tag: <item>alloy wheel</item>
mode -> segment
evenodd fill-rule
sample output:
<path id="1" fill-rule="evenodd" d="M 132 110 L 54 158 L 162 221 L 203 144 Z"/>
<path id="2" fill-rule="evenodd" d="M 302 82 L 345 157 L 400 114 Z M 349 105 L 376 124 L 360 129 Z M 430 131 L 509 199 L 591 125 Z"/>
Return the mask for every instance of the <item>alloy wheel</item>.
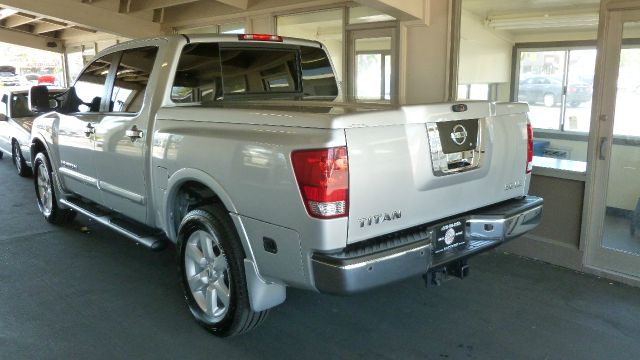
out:
<path id="1" fill-rule="evenodd" d="M 191 293 L 195 301 L 207 317 L 214 322 L 218 322 L 222 320 L 228 311 L 230 299 L 230 283 L 229 266 L 225 255 L 216 236 L 202 230 L 196 230 L 189 236 L 184 253 L 185 272 Z"/>
<path id="2" fill-rule="evenodd" d="M 38 196 L 44 215 L 47 216 L 52 213 L 53 205 L 53 191 L 50 177 L 48 171 L 47 167 L 41 163 L 38 168 L 37 177 L 37 188 Z"/>

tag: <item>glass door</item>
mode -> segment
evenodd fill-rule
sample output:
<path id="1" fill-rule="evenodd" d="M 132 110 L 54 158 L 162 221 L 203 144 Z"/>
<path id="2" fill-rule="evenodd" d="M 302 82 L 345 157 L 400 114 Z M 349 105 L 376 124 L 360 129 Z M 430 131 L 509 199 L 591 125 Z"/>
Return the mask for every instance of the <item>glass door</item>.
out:
<path id="1" fill-rule="evenodd" d="M 637 107 L 640 101 L 640 10 L 626 10 L 609 10 L 605 15 L 607 24 L 604 36 L 598 57 L 597 91 L 594 102 L 592 127 L 598 130 L 593 132 L 592 142 L 595 146 L 592 161 L 593 168 L 590 187 L 590 195 L 587 205 L 587 248 L 586 265 L 625 277 L 640 280 L 640 120 Z"/>
<path id="2" fill-rule="evenodd" d="M 349 90 L 349 94 L 355 101 L 370 102 L 381 102 L 388 103 L 396 100 L 397 73 L 395 41 L 395 28 L 380 28 L 382 29 L 349 30 L 349 67 L 351 76 Z"/>

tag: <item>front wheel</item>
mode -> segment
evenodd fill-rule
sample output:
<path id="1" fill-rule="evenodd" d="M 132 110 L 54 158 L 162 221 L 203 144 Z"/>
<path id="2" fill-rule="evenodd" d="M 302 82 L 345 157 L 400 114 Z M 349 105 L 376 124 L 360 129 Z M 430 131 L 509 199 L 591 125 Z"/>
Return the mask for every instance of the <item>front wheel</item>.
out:
<path id="1" fill-rule="evenodd" d="M 217 336 L 223 337 L 241 334 L 256 327 L 266 318 L 268 311 L 256 312 L 251 309 L 244 270 L 244 251 L 228 214 L 222 206 L 216 205 L 189 212 L 182 221 L 178 233 L 178 270 L 187 306 L 200 325 Z"/>
<path id="2" fill-rule="evenodd" d="M 36 155 L 33 166 L 34 172 L 34 181 L 38 204 L 41 213 L 48 222 L 59 225 L 71 222 L 77 213 L 70 209 L 62 209 L 58 206 L 55 193 L 53 177 L 49 160 L 45 153 L 40 152 Z"/>
<path id="3" fill-rule="evenodd" d="M 16 141 L 14 141 L 12 147 L 12 160 L 19 176 L 24 177 L 31 175 L 31 172 L 22 154 L 19 143 Z"/>

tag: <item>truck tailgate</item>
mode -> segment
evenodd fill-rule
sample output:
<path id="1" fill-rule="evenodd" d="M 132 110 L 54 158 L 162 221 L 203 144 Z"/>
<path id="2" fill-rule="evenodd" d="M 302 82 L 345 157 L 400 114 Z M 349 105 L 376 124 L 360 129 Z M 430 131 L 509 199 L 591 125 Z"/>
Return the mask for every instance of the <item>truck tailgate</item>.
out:
<path id="1" fill-rule="evenodd" d="M 502 201 L 526 195 L 530 175 L 526 174 L 527 144 L 527 104 L 472 102 L 466 104 L 466 110 L 453 112 L 453 104 L 407 106 L 385 112 L 385 116 L 395 119 L 391 125 L 345 128 L 349 160 L 349 217 L 348 244 L 422 224 L 439 220 Z"/>

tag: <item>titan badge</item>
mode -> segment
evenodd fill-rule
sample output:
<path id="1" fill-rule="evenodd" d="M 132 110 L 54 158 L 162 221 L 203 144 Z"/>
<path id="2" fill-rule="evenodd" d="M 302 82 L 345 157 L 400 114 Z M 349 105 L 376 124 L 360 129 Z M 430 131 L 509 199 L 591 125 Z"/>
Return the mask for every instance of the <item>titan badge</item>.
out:
<path id="1" fill-rule="evenodd" d="M 399 211 L 394 211 L 390 213 L 387 213 L 375 215 L 369 217 L 357 219 L 360 225 L 360 228 L 364 228 L 366 226 L 370 226 L 380 224 L 386 221 L 391 221 L 396 220 L 401 218 L 401 211 L 397 210 Z"/>

